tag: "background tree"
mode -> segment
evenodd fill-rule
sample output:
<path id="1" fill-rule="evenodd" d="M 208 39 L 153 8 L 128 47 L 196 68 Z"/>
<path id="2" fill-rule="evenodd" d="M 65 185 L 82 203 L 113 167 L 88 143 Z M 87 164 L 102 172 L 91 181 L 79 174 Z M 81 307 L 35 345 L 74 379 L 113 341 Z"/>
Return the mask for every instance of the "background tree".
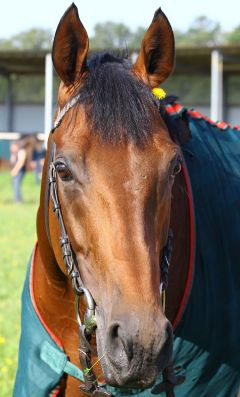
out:
<path id="1" fill-rule="evenodd" d="M 209 46 L 219 44 L 222 40 L 222 34 L 221 27 L 219 23 L 211 20 L 205 16 L 198 16 L 188 30 L 185 36 L 185 43 L 198 46 Z"/>
<path id="2" fill-rule="evenodd" d="M 176 45 L 181 47 L 196 46 L 208 46 L 220 44 L 224 41 L 224 36 L 219 23 L 211 20 L 205 16 L 201 16 L 196 18 L 186 32 L 184 32 L 177 30 L 174 32 L 175 36 Z"/>
<path id="3" fill-rule="evenodd" d="M 130 41 L 131 33 L 130 29 L 122 23 L 106 22 L 104 23 L 99 23 L 95 25 L 94 30 L 94 36 L 90 38 L 91 49 L 98 49 L 102 50 L 113 49 L 120 49 L 126 47 L 128 42 Z"/>
<path id="4" fill-rule="evenodd" d="M 240 42 L 240 25 L 236 27 L 232 32 L 226 33 L 225 38 L 227 44 L 238 44 L 239 46 Z"/>
<path id="5" fill-rule="evenodd" d="M 23 32 L 13 36 L 8 39 L 0 39 L 0 50 L 46 50 L 51 48 L 52 42 L 52 35 L 50 30 L 37 28 L 34 28 L 30 30 Z"/>
<path id="6" fill-rule="evenodd" d="M 135 50 L 139 49 L 146 29 L 142 27 L 138 27 L 135 32 L 132 32 L 130 41 L 128 47 L 131 49 Z"/>
<path id="7" fill-rule="evenodd" d="M 210 19 L 205 16 L 198 16 L 185 32 L 178 30 L 174 30 L 176 46 L 207 46 L 223 44 L 236 44 L 240 43 L 240 25 L 235 28 L 232 32 L 223 33 L 219 23 Z M 135 50 L 139 49 L 146 28 L 142 27 L 138 27 L 135 31 L 131 31 L 125 24 L 121 23 L 108 22 L 95 24 L 93 36 L 90 39 L 91 49 L 96 50 L 109 50 L 129 48 L 131 50 Z M 35 28 L 13 36 L 8 39 L 0 39 L 0 50 L 50 50 L 53 37 L 51 31 L 47 29 Z"/>

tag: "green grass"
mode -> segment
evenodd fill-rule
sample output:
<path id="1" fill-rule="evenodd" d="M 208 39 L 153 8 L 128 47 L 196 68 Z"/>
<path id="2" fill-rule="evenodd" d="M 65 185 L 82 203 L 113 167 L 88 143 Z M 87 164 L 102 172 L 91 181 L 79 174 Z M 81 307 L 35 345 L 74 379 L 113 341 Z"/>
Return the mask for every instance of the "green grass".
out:
<path id="1" fill-rule="evenodd" d="M 0 175 L 0 278 L 0 397 L 11 397 L 18 356 L 18 347 L 20 328 L 21 293 L 27 265 L 36 237 L 35 225 L 36 213 L 39 201 L 39 185 L 36 184 L 32 173 L 27 173 L 22 184 L 22 190 L 24 202 L 20 204 L 13 203 L 13 194 L 10 174 L 3 171 Z"/>

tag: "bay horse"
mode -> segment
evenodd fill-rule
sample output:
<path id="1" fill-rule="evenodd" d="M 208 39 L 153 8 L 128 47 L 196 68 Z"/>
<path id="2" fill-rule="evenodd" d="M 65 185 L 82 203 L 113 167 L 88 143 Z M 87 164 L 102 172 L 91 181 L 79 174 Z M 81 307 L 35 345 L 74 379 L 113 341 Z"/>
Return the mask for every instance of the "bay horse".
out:
<path id="1" fill-rule="evenodd" d="M 158 394 L 165 390 L 168 396 L 173 396 L 173 385 L 183 382 L 183 378 L 176 376 L 172 369 L 173 335 L 172 329 L 179 323 L 183 308 L 190 293 L 194 256 L 192 241 L 194 237 L 193 208 L 188 201 L 191 191 L 180 145 L 188 142 L 191 136 L 185 112 L 174 122 L 165 108 L 163 100 L 157 100 L 152 91 L 165 81 L 172 71 L 174 64 L 174 35 L 168 19 L 160 9 L 156 11 L 152 22 L 143 39 L 138 57 L 133 65 L 127 60 L 105 53 L 88 58 L 88 35 L 79 18 L 76 6 L 72 4 L 61 19 L 55 35 L 52 53 L 54 67 L 61 80 L 58 95 L 59 111 L 55 118 L 53 131 L 49 136 L 47 153 L 43 171 L 39 210 L 37 216 L 37 243 L 32 256 L 23 294 L 22 331 L 18 370 L 13 397 L 65 396 L 70 397 L 89 395 L 94 396 L 129 395 L 133 389 L 137 395 L 151 395 L 150 390 L 163 370 L 164 383 L 152 389 L 152 394 Z M 167 285 L 167 304 L 164 312 L 164 298 Z M 168 268 L 171 257 L 171 269 L 168 280 Z"/>

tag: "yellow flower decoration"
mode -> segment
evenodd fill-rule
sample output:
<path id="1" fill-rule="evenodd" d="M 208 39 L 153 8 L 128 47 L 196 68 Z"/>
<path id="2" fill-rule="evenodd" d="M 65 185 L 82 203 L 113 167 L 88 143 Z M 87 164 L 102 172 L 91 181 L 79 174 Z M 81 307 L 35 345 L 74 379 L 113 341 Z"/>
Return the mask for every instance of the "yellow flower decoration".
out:
<path id="1" fill-rule="evenodd" d="M 160 100 L 165 98 L 166 96 L 166 92 L 161 88 L 153 88 L 152 91 L 153 95 L 158 99 Z"/>

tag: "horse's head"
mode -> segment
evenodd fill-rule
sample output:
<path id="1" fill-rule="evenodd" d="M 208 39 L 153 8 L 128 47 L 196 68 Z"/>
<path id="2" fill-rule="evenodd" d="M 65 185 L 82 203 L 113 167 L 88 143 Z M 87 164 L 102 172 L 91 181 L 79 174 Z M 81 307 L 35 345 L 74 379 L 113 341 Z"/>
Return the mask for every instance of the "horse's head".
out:
<path id="1" fill-rule="evenodd" d="M 61 19 L 55 37 L 53 49 L 53 62 L 61 81 L 58 99 L 60 108 L 77 96 L 77 103 L 65 112 L 53 136 L 56 146 L 54 163 L 57 173 L 57 187 L 64 221 L 85 287 L 90 291 L 96 304 L 97 338 L 98 351 L 107 384 L 148 387 L 155 379 L 160 370 L 168 365 L 172 352 L 172 329 L 162 310 L 159 288 L 161 276 L 160 267 L 162 252 L 167 240 L 170 217 L 171 191 L 175 174 L 179 167 L 179 153 L 159 113 L 157 104 L 151 90 L 165 80 L 172 71 L 174 60 L 174 38 L 169 22 L 160 9 L 155 13 L 154 18 L 143 39 L 139 56 L 132 67 L 128 61 L 105 54 L 87 60 L 88 48 L 88 36 L 79 19 L 76 7 L 72 5 Z M 58 238 L 53 232 L 55 219 L 50 218 L 50 229 L 53 248 L 62 272 L 66 271 L 59 253 Z"/>

